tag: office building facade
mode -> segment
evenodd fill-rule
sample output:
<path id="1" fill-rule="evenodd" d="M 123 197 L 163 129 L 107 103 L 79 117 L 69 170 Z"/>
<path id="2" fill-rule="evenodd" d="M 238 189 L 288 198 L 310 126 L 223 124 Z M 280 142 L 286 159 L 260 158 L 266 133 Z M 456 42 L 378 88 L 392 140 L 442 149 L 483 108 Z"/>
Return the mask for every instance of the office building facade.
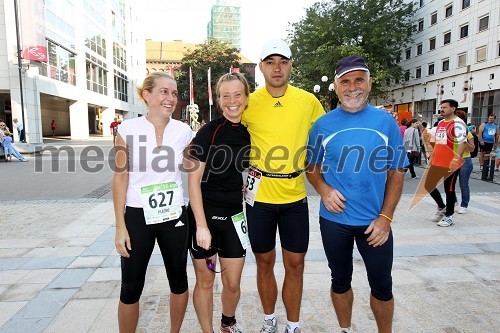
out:
<path id="1" fill-rule="evenodd" d="M 240 4 L 240 0 L 216 0 L 216 4 L 212 6 L 211 13 L 211 17 L 207 27 L 207 39 L 214 38 L 227 43 L 233 47 L 239 49 L 241 48 L 241 25 Z"/>
<path id="2" fill-rule="evenodd" d="M 54 134 L 74 139 L 88 139 L 91 134 L 110 136 L 109 126 L 114 118 L 125 119 L 135 117 L 144 112 L 144 106 L 134 93 L 137 82 L 141 83 L 145 75 L 145 41 L 140 22 L 139 2 L 129 0 L 44 0 L 23 1 L 0 0 L 0 62 L 4 70 L 0 70 L 0 117 L 10 125 L 13 118 L 23 119 L 27 143 L 42 144 L 44 136 L 52 135 L 51 124 L 54 120 L 57 126 Z M 18 70 L 18 37 L 21 54 L 21 71 Z"/>
<path id="3" fill-rule="evenodd" d="M 431 125 L 437 118 L 440 102 L 444 99 L 456 99 L 459 103 L 459 107 L 467 112 L 469 122 L 477 125 L 486 120 L 488 114 L 494 113 L 500 118 L 500 0 L 451 0 L 447 1 L 421 0 L 416 2 L 418 8 L 414 18 L 416 30 L 413 36 L 413 43 L 401 51 L 399 64 L 404 72 L 404 77 L 392 86 L 388 98 L 371 100 L 373 104 L 391 106 L 400 114 L 408 114 Z"/>

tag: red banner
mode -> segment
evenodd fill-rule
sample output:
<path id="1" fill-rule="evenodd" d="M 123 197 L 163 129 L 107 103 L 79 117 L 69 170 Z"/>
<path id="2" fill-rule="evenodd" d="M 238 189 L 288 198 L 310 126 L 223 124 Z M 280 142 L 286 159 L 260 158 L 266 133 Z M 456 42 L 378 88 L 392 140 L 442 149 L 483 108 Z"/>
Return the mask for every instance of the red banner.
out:
<path id="1" fill-rule="evenodd" d="M 22 54 L 22 58 L 28 60 L 32 60 L 42 62 L 47 62 L 47 50 L 45 46 L 29 46 L 24 50 Z"/>

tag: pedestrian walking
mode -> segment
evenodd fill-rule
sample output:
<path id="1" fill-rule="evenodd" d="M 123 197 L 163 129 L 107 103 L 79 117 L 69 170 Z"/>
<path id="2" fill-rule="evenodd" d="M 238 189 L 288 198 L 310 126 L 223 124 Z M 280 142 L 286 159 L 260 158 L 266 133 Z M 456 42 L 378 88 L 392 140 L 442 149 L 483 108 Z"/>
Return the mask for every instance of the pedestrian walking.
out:
<path id="1" fill-rule="evenodd" d="M 154 72 L 146 77 L 142 86 L 137 89 L 138 95 L 146 104 L 148 111 L 146 116 L 126 120 L 118 128 L 115 155 L 115 170 L 113 178 L 113 199 L 116 223 L 115 247 L 121 258 L 121 289 L 118 310 L 119 332 L 135 332 L 139 317 L 139 300 L 144 286 L 147 267 L 156 241 L 161 251 L 170 287 L 169 307 L 170 315 L 170 333 L 179 332 L 183 321 L 188 301 L 187 258 L 189 229 L 184 199 L 180 167 L 182 163 L 183 152 L 191 140 L 192 136 L 189 126 L 171 118 L 178 101 L 177 83 L 171 76 L 162 72 Z"/>
<path id="2" fill-rule="evenodd" d="M 57 125 L 55 121 L 56 120 L 52 120 L 51 124 L 50 125 L 52 132 L 53 136 L 55 136 L 55 132 Z"/>
<path id="3" fill-rule="evenodd" d="M 118 127 L 120 124 L 121 123 L 117 120 L 119 119 L 115 117 L 113 122 L 110 125 L 110 130 L 111 134 L 113 137 L 113 144 L 115 147 L 116 143 L 116 137 L 118 134 Z"/>
<path id="4" fill-rule="evenodd" d="M 18 134 L 18 142 L 24 142 L 24 127 L 23 123 L 16 118 L 13 118 L 13 122 Z"/>
<path id="5" fill-rule="evenodd" d="M 231 73 L 222 75 L 218 81 L 216 88 L 217 101 L 222 112 L 222 116 L 209 122 L 200 128 L 188 149 L 186 167 L 189 171 L 188 180 L 190 202 L 187 210 L 191 227 L 191 252 L 196 278 L 193 296 L 193 302 L 202 331 L 206 333 L 213 333 L 213 292 L 215 273 L 220 272 L 223 286 L 221 294 L 222 312 L 219 333 L 242 333 L 235 317 L 236 309 L 240 296 L 240 282 L 246 254 L 246 249 L 249 245 L 246 221 L 243 212 L 242 173 L 248 166 L 248 155 L 250 147 L 250 136 L 245 126 L 241 124 L 242 114 L 247 107 L 250 93 L 249 85 L 242 73 Z M 221 269 L 217 270 L 217 256 L 218 255 Z"/>
<path id="6" fill-rule="evenodd" d="M 408 169 L 404 169 L 410 171 L 411 177 L 413 179 L 419 179 L 415 172 L 414 165 L 416 162 L 418 157 L 421 153 L 421 146 L 420 142 L 418 129 L 419 125 L 417 119 L 412 119 L 407 122 L 407 128 L 404 133 L 403 138 L 405 148 L 409 162 Z"/>
<path id="7" fill-rule="evenodd" d="M 364 59 L 359 56 L 348 56 L 338 62 L 335 72 L 334 89 L 341 102 L 341 106 L 317 120 L 311 130 L 307 160 L 307 178 L 321 197 L 320 214 L 320 230 L 325 252 L 331 272 L 331 297 L 340 328 L 340 332 L 352 332 L 352 320 L 353 292 L 351 286 L 353 267 L 353 247 L 354 241 L 364 261 L 371 290 L 370 297 L 370 304 L 380 333 L 392 332 L 394 301 L 392 289 L 393 237 L 391 227 L 394 212 L 401 195 L 403 186 L 404 168 L 408 163 L 400 131 L 397 124 L 391 121 L 392 117 L 367 103 L 372 84 L 369 69 Z"/>
<path id="8" fill-rule="evenodd" d="M 461 202 L 460 207 L 456 212 L 460 214 L 465 214 L 467 210 L 470 199 L 470 188 L 469 183 L 472 171 L 473 171 L 473 164 L 471 158 L 471 152 L 474 151 L 475 147 L 473 134 L 469 131 L 468 127 L 466 128 L 467 134 L 466 145 L 462 156 L 463 162 L 459 172 L 459 177 L 458 175 L 460 190 L 461 188 Z M 467 119 L 466 113 L 462 110 L 458 110 L 454 113 L 465 123 Z"/>
<path id="9" fill-rule="evenodd" d="M 493 113 L 488 115 L 488 120 L 480 125 L 477 133 L 479 138 L 480 146 L 479 160 L 480 168 L 481 169 L 483 168 L 484 158 L 485 154 L 489 154 L 496 149 L 498 142 L 497 143 L 498 131 L 498 125 L 495 123 L 496 117 Z"/>
<path id="10" fill-rule="evenodd" d="M 275 313 L 278 291 L 274 270 L 276 258 L 276 231 L 279 230 L 285 274 L 282 290 L 282 296 L 287 315 L 286 333 L 300 333 L 300 312 L 303 284 L 304 258 L 308 248 L 309 238 L 309 217 L 305 179 L 302 174 L 305 158 L 305 148 L 308 133 L 315 120 L 325 113 L 323 107 L 314 95 L 288 84 L 292 68 L 292 55 L 289 47 L 283 40 L 271 40 L 265 44 L 261 52 L 259 67 L 265 79 L 265 86 L 250 94 L 249 108 L 243 113 L 242 123 L 247 126 L 252 144 L 251 164 L 246 183 L 246 209 L 251 247 L 256 259 L 257 269 L 257 285 L 264 314 L 264 322 L 260 332 L 272 333 L 277 331 L 277 323 Z"/>

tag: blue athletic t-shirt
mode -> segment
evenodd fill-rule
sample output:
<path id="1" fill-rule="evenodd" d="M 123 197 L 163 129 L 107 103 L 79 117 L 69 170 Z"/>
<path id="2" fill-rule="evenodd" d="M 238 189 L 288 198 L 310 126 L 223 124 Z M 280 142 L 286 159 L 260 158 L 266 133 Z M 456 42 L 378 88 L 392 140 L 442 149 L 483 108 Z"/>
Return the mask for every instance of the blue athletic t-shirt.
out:
<path id="1" fill-rule="evenodd" d="M 485 122 L 485 124 L 484 129 L 482 134 L 484 142 L 487 143 L 494 143 L 495 136 L 496 134 L 498 125 L 494 123 L 495 124 L 490 124 L 487 122 Z"/>
<path id="2" fill-rule="evenodd" d="M 309 137 L 307 162 L 313 164 L 322 164 L 322 171 L 325 182 L 330 186 L 337 189 L 346 199 L 344 212 L 340 213 L 329 212 L 321 201 L 320 216 L 331 221 L 354 226 L 361 226 L 368 225 L 380 214 L 384 198 L 387 170 L 402 168 L 409 165 L 399 129 L 395 120 L 387 113 L 368 104 L 365 109 L 355 113 L 348 112 L 339 107 L 318 119 L 312 127 Z"/>

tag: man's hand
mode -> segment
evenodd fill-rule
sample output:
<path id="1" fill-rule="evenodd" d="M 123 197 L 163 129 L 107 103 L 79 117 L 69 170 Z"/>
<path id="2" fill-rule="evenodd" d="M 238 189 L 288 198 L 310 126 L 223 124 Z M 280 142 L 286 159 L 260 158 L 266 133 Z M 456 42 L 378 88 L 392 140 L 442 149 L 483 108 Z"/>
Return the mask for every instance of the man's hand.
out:
<path id="1" fill-rule="evenodd" d="M 345 198 L 338 190 L 331 187 L 328 187 L 328 189 L 325 193 L 321 194 L 321 198 L 323 203 L 328 211 L 336 213 L 341 213 L 344 211 L 345 207 L 344 203 L 346 200 Z"/>
<path id="2" fill-rule="evenodd" d="M 382 246 L 389 238 L 390 232 L 390 222 L 384 217 L 380 216 L 374 220 L 368 227 L 364 233 L 371 235 L 367 239 L 368 244 L 374 247 Z"/>

